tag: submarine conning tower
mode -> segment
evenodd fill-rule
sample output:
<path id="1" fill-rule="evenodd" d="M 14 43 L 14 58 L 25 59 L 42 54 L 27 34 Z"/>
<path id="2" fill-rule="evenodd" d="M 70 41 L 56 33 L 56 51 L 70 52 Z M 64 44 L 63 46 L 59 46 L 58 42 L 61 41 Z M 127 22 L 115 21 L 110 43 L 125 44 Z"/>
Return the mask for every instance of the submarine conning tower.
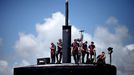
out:
<path id="1" fill-rule="evenodd" d="M 68 4 L 68 0 L 66 0 L 65 7 L 66 10 L 65 11 L 66 16 L 65 19 L 65 26 L 64 24 L 62 28 L 63 34 L 62 32 L 63 46 L 63 63 L 71 63 L 71 47 L 70 49 L 71 45 L 71 27 L 72 26 L 68 25 L 69 11 L 68 7 L 69 5 Z"/>

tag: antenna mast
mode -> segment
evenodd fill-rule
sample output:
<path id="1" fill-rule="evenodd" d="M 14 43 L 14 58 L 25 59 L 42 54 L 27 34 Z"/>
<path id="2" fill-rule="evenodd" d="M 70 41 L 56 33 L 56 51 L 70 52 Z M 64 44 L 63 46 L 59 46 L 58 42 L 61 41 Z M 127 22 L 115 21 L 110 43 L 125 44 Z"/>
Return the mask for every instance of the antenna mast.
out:
<path id="1" fill-rule="evenodd" d="M 69 13 L 68 6 L 68 0 L 66 0 L 66 5 L 65 3 L 66 7 L 65 5 L 66 9 L 65 11 L 66 15 L 65 20 L 65 25 L 68 26 L 68 20 L 69 16 L 68 18 Z"/>

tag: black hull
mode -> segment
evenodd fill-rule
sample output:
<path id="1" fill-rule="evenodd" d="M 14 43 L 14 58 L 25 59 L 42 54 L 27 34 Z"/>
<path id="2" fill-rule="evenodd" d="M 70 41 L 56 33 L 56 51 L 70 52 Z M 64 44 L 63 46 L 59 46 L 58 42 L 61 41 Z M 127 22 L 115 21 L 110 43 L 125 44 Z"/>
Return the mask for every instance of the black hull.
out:
<path id="1" fill-rule="evenodd" d="M 116 68 L 115 66 L 106 64 L 107 65 L 102 65 L 86 64 L 48 64 L 44 65 L 37 65 L 22 67 L 14 68 L 14 75 L 116 75 Z"/>

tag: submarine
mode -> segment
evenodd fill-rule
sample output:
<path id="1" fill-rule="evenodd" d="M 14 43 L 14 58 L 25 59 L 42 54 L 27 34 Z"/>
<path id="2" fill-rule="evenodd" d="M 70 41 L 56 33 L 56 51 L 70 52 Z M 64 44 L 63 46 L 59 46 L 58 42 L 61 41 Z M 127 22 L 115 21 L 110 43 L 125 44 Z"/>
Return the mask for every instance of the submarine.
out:
<path id="1" fill-rule="evenodd" d="M 51 64 L 50 62 L 50 58 L 38 58 L 37 60 L 37 64 L 35 65 L 31 65 L 27 66 L 17 67 L 13 68 L 13 75 L 116 75 L 117 73 L 117 71 L 116 66 L 109 64 L 88 64 L 76 63 L 78 64 L 74 63 L 71 63 L 71 47 L 70 49 L 71 45 L 71 25 L 68 24 L 69 12 L 69 7 L 68 9 L 69 3 L 69 2 L 70 1 L 66 0 L 65 5 L 65 16 L 66 14 L 65 19 L 65 25 L 63 25 L 62 30 L 63 47 L 63 54 L 62 63 L 58 64 Z"/>

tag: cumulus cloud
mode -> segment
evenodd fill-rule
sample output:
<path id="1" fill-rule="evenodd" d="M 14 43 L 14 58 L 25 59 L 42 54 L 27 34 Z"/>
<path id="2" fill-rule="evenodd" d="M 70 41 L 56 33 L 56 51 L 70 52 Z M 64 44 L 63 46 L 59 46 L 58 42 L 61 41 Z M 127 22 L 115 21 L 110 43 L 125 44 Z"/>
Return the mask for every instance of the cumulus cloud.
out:
<path id="1" fill-rule="evenodd" d="M 111 26 L 111 24 L 115 25 L 118 24 L 118 20 L 113 16 L 110 16 L 106 22 L 106 24 L 110 24 Z"/>
<path id="2" fill-rule="evenodd" d="M 129 50 L 134 50 L 134 44 L 130 44 L 126 46 Z"/>
<path id="3" fill-rule="evenodd" d="M 0 60 L 0 68 L 1 66 L 0 71 L 0 75 L 7 75 L 8 71 L 8 62 L 4 60 Z"/>
<path id="4" fill-rule="evenodd" d="M 16 43 L 15 47 L 17 52 L 18 52 L 20 56 L 26 58 L 32 56 L 33 53 L 36 53 L 37 47 L 36 49 L 37 43 L 34 35 L 30 34 L 26 34 L 22 32 L 23 33 L 19 33 L 19 39 Z M 31 54 L 31 52 L 32 52 L 32 53 Z"/>
<path id="5" fill-rule="evenodd" d="M 60 12 L 55 12 L 57 13 L 53 13 L 51 17 L 47 18 L 45 18 L 43 23 L 38 23 L 35 28 L 37 33 L 37 35 L 32 34 L 28 33 L 20 32 L 19 34 L 19 38 L 16 42 L 15 47 L 15 49 L 18 55 L 17 56 L 22 59 L 21 64 L 26 65 L 33 64 L 33 59 L 36 63 L 36 58 L 43 57 L 49 57 L 50 55 L 50 51 L 49 46 L 50 48 L 50 43 L 53 42 L 56 44 L 57 40 L 60 38 L 62 38 L 62 26 L 63 26 L 65 22 L 64 19 L 65 19 L 64 15 Z M 118 23 L 118 20 L 114 17 L 109 17 L 105 24 L 106 25 L 108 26 L 98 26 L 95 30 L 93 37 L 87 33 L 84 33 L 84 40 L 90 41 L 94 41 L 97 48 L 96 49 L 98 55 L 101 51 L 105 51 L 107 55 L 107 64 L 109 61 L 109 57 L 106 50 L 108 47 L 112 47 L 114 48 L 113 59 L 113 64 L 115 64 L 117 66 L 118 72 L 119 75 L 124 74 L 124 75 L 128 75 L 128 69 L 127 71 L 128 66 L 131 72 L 134 70 L 134 69 L 129 66 L 132 65 L 133 60 L 130 59 L 129 61 L 130 54 L 132 58 L 133 57 L 132 52 L 129 53 L 130 50 L 127 50 L 133 48 L 133 43 L 131 47 L 131 45 L 124 45 L 123 43 L 125 39 L 129 38 L 130 35 L 128 33 L 128 28 L 123 25 Z M 79 32 L 81 30 L 79 29 L 73 25 L 72 26 L 72 39 L 81 37 Z M 18 62 L 17 61 L 16 64 L 17 65 L 22 66 L 18 64 Z M 126 62 L 126 59 L 127 59 L 128 62 Z M 125 62 L 126 63 L 123 63 L 121 62 Z M 124 72 L 126 73 L 123 73 Z"/>
<path id="6" fill-rule="evenodd" d="M 124 45 L 124 41 L 127 39 L 129 39 L 129 35 L 130 36 L 128 32 L 128 28 L 123 25 L 118 23 L 118 21 L 115 17 L 111 17 L 106 21 L 105 25 L 106 24 L 105 26 L 98 26 L 95 31 L 93 39 L 95 40 L 97 48 L 97 50 L 100 50 L 96 52 L 100 53 L 101 51 L 105 51 L 106 53 L 106 49 L 109 47 L 113 47 L 114 53 L 112 54 L 113 58 L 113 64 L 117 66 L 118 72 L 117 71 L 118 75 L 129 75 L 133 74 L 134 68 L 132 68 L 133 66 L 132 67 L 134 60 L 133 60 L 129 58 L 134 57 L 133 52 L 128 51 L 133 49 L 133 44 L 129 45 Z M 107 62 L 109 62 L 109 57 L 107 53 Z M 109 26 L 106 26 L 107 25 Z"/>
<path id="7" fill-rule="evenodd" d="M 61 28 L 64 23 L 64 16 L 59 12 L 52 14 L 52 17 L 50 18 L 46 18 L 44 22 L 45 23 L 40 23 L 36 24 L 36 26 L 37 36 L 33 35 L 34 34 L 30 34 L 22 33 L 24 32 L 19 33 L 19 39 L 17 42 L 16 41 L 15 48 L 17 52 L 18 53 L 22 56 L 21 57 L 25 58 L 29 57 L 30 58 L 48 57 L 49 57 L 50 53 L 49 55 L 50 52 L 49 51 L 50 43 L 52 42 L 56 43 L 59 38 L 61 38 Z"/>
<path id="8" fill-rule="evenodd" d="M 117 24 L 115 25 L 111 25 L 110 27 L 108 26 L 103 25 L 105 26 L 98 26 L 95 30 L 93 38 L 94 42 L 95 41 L 97 48 L 97 53 L 101 53 L 99 52 L 104 51 L 106 52 L 108 47 L 112 47 L 116 50 L 114 50 L 114 55 L 118 55 L 119 52 L 120 54 L 121 49 L 123 51 L 124 50 L 123 47 L 124 49 L 123 45 L 122 45 L 124 40 L 129 37 L 128 30 L 125 26 L 122 26 L 118 24 L 119 23 L 112 21 L 115 19 L 115 20 L 117 19 L 113 18 L 111 20 L 111 16 L 108 20 L 108 23 L 107 20 L 105 24 L 107 25 L 111 24 L 113 22 L 115 22 L 113 24 Z M 124 53 L 126 52 L 122 52 L 122 54 Z M 108 58 L 107 61 L 109 60 Z M 112 32 L 111 30 L 112 28 Z"/>
<path id="9" fill-rule="evenodd" d="M 56 12 L 55 14 L 54 12 L 50 18 L 46 18 L 44 19 L 44 23 L 40 23 L 36 24 L 36 29 L 37 35 L 31 34 L 20 32 L 19 34 L 19 38 L 16 42 L 15 47 L 17 54 L 23 59 L 31 60 L 31 58 L 35 60 L 37 59 L 35 58 L 45 57 L 49 57 L 50 55 L 50 51 L 49 46 L 50 48 L 50 43 L 53 42 L 56 44 L 59 38 L 62 38 L 62 27 L 65 23 L 64 20 L 65 18 L 63 14 L 59 12 Z M 74 26 L 72 26 L 72 39 L 77 38 L 81 37 L 80 36 L 79 30 L 80 32 L 80 30 Z M 85 37 L 84 39 L 92 40 L 91 39 L 91 38 L 89 34 L 88 33 L 84 33 Z"/>

